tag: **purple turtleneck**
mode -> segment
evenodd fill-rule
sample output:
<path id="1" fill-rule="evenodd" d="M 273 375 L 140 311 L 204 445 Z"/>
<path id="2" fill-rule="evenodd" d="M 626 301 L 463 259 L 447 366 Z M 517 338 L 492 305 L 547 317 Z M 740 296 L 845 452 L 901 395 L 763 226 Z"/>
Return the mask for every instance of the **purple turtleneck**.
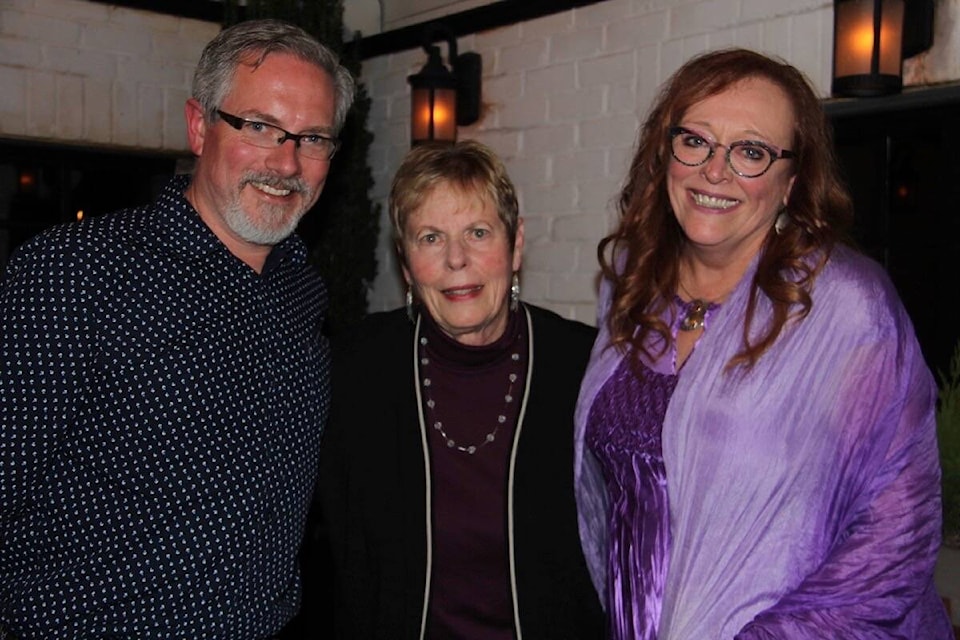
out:
<path id="1" fill-rule="evenodd" d="M 513 612 L 508 567 L 506 517 L 508 462 L 525 383 L 528 337 L 522 313 L 511 312 L 505 334 L 489 345 L 473 347 L 460 344 L 442 332 L 427 314 L 423 314 L 420 350 L 420 378 L 430 455 L 433 527 L 433 556 L 427 638 L 466 637 L 479 640 L 505 640 L 514 638 Z M 477 447 L 473 454 L 457 449 Z"/>

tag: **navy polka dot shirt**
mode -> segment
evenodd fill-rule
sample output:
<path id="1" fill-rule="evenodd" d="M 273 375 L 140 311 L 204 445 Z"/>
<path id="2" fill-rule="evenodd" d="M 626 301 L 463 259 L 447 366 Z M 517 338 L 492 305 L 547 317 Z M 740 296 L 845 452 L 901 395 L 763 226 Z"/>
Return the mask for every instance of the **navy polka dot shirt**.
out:
<path id="1" fill-rule="evenodd" d="M 316 472 L 319 440 L 329 404 L 329 348 L 320 331 L 327 296 L 321 280 L 306 263 L 303 242 L 293 237 L 275 247 L 260 275 L 232 255 L 208 229 L 182 195 L 189 178 L 174 178 L 155 204 L 56 228 L 29 242 L 12 257 L 0 284 L 0 626 L 23 638 L 262 638 L 277 632 L 297 611 L 300 595 L 297 555 Z"/>

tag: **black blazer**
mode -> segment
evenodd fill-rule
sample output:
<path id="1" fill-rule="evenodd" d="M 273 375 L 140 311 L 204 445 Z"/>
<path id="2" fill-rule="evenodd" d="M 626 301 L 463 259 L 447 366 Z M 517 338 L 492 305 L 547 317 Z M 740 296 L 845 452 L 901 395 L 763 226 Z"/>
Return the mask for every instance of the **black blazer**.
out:
<path id="1" fill-rule="evenodd" d="M 335 624 L 340 638 L 399 640 L 420 638 L 426 579 L 426 500 L 425 465 L 416 400 L 413 361 L 414 327 L 402 309 L 368 316 L 355 332 L 334 342 L 333 396 L 330 421 L 322 443 L 318 495 L 334 569 Z M 517 443 L 514 483 L 514 523 L 517 593 L 521 631 L 523 639 L 603 638 L 605 619 L 587 570 L 579 542 L 573 484 L 573 417 L 579 386 L 596 333 L 595 329 L 526 304 L 530 314 L 533 367 L 526 413 Z"/>

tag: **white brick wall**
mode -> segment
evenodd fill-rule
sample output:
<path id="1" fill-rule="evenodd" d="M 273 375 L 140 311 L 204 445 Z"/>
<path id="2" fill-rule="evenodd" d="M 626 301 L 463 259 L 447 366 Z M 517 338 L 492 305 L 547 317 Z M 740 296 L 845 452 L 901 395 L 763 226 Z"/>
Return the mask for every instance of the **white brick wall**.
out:
<path id="1" fill-rule="evenodd" d="M 82 0 L 0 0 L 0 136 L 170 151 L 187 151 L 183 106 L 189 94 L 192 72 L 203 47 L 219 30 L 218 24 L 123 8 Z"/>
<path id="2" fill-rule="evenodd" d="M 595 322 L 596 245 L 615 219 L 614 204 L 632 154 L 636 131 L 661 82 L 694 53 L 736 44 L 783 56 L 808 74 L 822 95 L 828 95 L 831 74 L 833 1 L 829 0 L 610 0 L 597 4 L 463 38 L 458 43 L 460 51 L 478 51 L 483 57 L 485 115 L 478 124 L 460 130 L 461 138 L 476 138 L 494 148 L 504 159 L 519 192 L 527 239 L 522 276 L 523 298 L 585 322 Z M 408 147 L 409 92 L 406 77 L 424 65 L 425 56 L 419 49 L 368 60 L 362 74 L 374 103 L 370 125 L 375 137 L 370 161 L 376 182 L 374 198 L 385 203 L 391 177 Z M 389 224 L 384 217 L 379 257 L 381 269 L 371 294 L 371 310 L 389 309 L 401 304 L 403 291 L 389 237 Z"/>
<path id="3" fill-rule="evenodd" d="M 460 135 L 480 139 L 502 155 L 519 190 L 528 239 L 522 282 L 524 299 L 591 323 L 594 318 L 597 243 L 615 220 L 614 204 L 632 153 L 636 129 L 662 81 L 694 53 L 735 44 L 781 55 L 806 72 L 824 97 L 830 91 L 833 0 L 608 0 L 589 6 L 466 37 L 459 42 L 459 50 L 483 54 L 485 117 Z M 204 45 L 220 30 L 217 24 L 80 0 L 0 0 L 0 137 L 173 151 L 187 151 L 183 112 L 195 63 Z M 373 100 L 369 125 L 375 137 L 369 160 L 376 180 L 373 197 L 385 205 L 390 180 L 409 144 L 409 89 L 405 78 L 425 64 L 420 48 L 365 61 L 362 77 Z M 934 49 L 905 63 L 906 84 L 920 84 L 960 78 L 960 0 L 939 0 Z M 385 218 L 378 253 L 381 269 L 370 296 L 371 310 L 389 309 L 402 303 L 402 291 Z"/>

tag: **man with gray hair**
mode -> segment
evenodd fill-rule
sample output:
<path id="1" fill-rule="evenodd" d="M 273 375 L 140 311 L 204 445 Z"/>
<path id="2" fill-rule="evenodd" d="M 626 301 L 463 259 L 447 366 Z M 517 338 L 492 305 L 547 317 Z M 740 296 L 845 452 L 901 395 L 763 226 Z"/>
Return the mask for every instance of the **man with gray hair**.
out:
<path id="1" fill-rule="evenodd" d="M 203 51 L 185 109 L 189 146 L 197 157 L 194 175 L 175 177 L 154 203 L 50 230 L 23 246 L 12 258 L 0 283 L 0 632 L 19 638 L 264 638 L 278 633 L 297 611 L 301 595 L 297 558 L 316 473 L 319 441 L 329 406 L 329 347 L 320 333 L 327 293 L 293 230 L 322 190 L 354 92 L 354 82 L 333 53 L 297 27 L 278 21 L 246 21 L 223 31 Z"/>

